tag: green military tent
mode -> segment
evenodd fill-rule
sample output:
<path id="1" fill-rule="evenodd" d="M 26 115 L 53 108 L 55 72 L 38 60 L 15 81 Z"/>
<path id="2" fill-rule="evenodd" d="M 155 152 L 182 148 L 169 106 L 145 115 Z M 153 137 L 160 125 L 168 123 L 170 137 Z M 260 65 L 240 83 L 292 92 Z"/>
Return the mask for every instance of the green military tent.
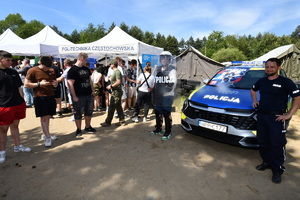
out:
<path id="1" fill-rule="evenodd" d="M 180 80 L 184 83 L 191 83 L 195 85 L 200 85 L 205 79 L 209 79 L 220 70 L 225 66 L 222 64 L 209 58 L 204 55 L 199 51 L 193 47 L 191 46 L 184 51 L 179 55 L 176 58 L 177 77 Z"/>
<path id="2" fill-rule="evenodd" d="M 289 44 L 291 45 L 287 45 L 279 47 L 254 60 L 255 61 L 265 61 L 273 57 L 279 58 L 282 62 L 282 69 L 284 69 L 288 77 L 294 81 L 299 81 L 300 79 L 300 48 L 298 47 L 294 44 Z"/>

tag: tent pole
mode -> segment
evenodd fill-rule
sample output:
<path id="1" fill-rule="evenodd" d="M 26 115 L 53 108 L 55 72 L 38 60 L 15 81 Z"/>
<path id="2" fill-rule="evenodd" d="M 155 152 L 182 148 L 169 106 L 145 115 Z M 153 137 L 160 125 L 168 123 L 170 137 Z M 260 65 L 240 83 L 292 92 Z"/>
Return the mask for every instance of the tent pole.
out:
<path id="1" fill-rule="evenodd" d="M 69 107 L 67 105 L 67 97 L 65 88 L 66 88 L 65 82 L 63 79 L 62 83 L 63 95 L 64 102 L 65 104 L 65 108 Z M 60 64 L 61 62 L 61 67 L 63 67 L 62 59 L 60 54 L 59 53 Z"/>

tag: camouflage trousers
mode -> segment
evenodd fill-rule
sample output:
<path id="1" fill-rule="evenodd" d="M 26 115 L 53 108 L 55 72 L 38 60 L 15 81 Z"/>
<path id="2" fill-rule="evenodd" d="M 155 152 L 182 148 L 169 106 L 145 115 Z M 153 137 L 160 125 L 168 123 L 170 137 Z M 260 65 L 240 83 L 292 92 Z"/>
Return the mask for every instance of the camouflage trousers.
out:
<path id="1" fill-rule="evenodd" d="M 115 110 L 117 110 L 118 115 L 119 119 L 120 122 L 123 123 L 125 122 L 123 109 L 122 108 L 121 103 L 122 91 L 113 90 L 111 96 L 108 112 L 108 113 L 107 117 L 105 121 L 107 124 L 111 124 L 111 122 L 113 118 Z"/>

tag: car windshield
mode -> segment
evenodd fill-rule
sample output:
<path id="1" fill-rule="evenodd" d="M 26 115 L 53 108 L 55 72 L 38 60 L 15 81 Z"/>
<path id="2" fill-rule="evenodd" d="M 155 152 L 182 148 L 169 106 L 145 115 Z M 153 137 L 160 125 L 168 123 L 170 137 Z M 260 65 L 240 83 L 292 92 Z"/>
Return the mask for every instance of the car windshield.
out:
<path id="1" fill-rule="evenodd" d="M 265 73 L 264 68 L 260 67 L 252 67 L 246 66 L 248 67 L 236 66 L 230 66 L 232 67 L 227 67 L 222 70 L 213 77 L 208 84 L 208 85 L 215 86 L 232 87 L 242 89 L 251 89 L 252 85 L 258 80 L 263 77 L 266 76 Z"/>

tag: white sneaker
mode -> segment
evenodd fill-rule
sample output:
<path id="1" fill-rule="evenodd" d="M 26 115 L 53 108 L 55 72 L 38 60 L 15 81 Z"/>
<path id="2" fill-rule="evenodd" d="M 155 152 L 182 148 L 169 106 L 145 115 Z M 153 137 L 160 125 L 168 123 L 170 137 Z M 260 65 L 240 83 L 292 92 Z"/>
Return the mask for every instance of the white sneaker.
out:
<path id="1" fill-rule="evenodd" d="M 4 163 L 5 162 L 6 152 L 4 151 L 0 151 L 0 163 Z"/>
<path id="2" fill-rule="evenodd" d="M 45 141 L 45 147 L 51 147 L 52 145 L 52 138 L 50 137 L 51 138 L 46 138 Z"/>
<path id="3" fill-rule="evenodd" d="M 41 135 L 41 140 L 46 140 L 46 136 L 45 135 Z M 59 139 L 55 136 L 51 136 L 52 141 Z"/>
<path id="4" fill-rule="evenodd" d="M 75 121 L 74 116 L 71 117 L 73 118 L 68 119 L 69 122 Z"/>
<path id="5" fill-rule="evenodd" d="M 23 146 L 25 145 L 20 144 L 19 146 L 14 146 L 14 152 L 30 152 L 31 150 L 31 148 L 27 147 Z"/>
<path id="6" fill-rule="evenodd" d="M 132 118 L 132 121 L 138 123 L 139 121 L 138 122 L 138 117 L 136 116 Z"/>
<path id="7" fill-rule="evenodd" d="M 146 122 L 147 120 L 145 116 L 143 119 L 143 122 Z"/>

